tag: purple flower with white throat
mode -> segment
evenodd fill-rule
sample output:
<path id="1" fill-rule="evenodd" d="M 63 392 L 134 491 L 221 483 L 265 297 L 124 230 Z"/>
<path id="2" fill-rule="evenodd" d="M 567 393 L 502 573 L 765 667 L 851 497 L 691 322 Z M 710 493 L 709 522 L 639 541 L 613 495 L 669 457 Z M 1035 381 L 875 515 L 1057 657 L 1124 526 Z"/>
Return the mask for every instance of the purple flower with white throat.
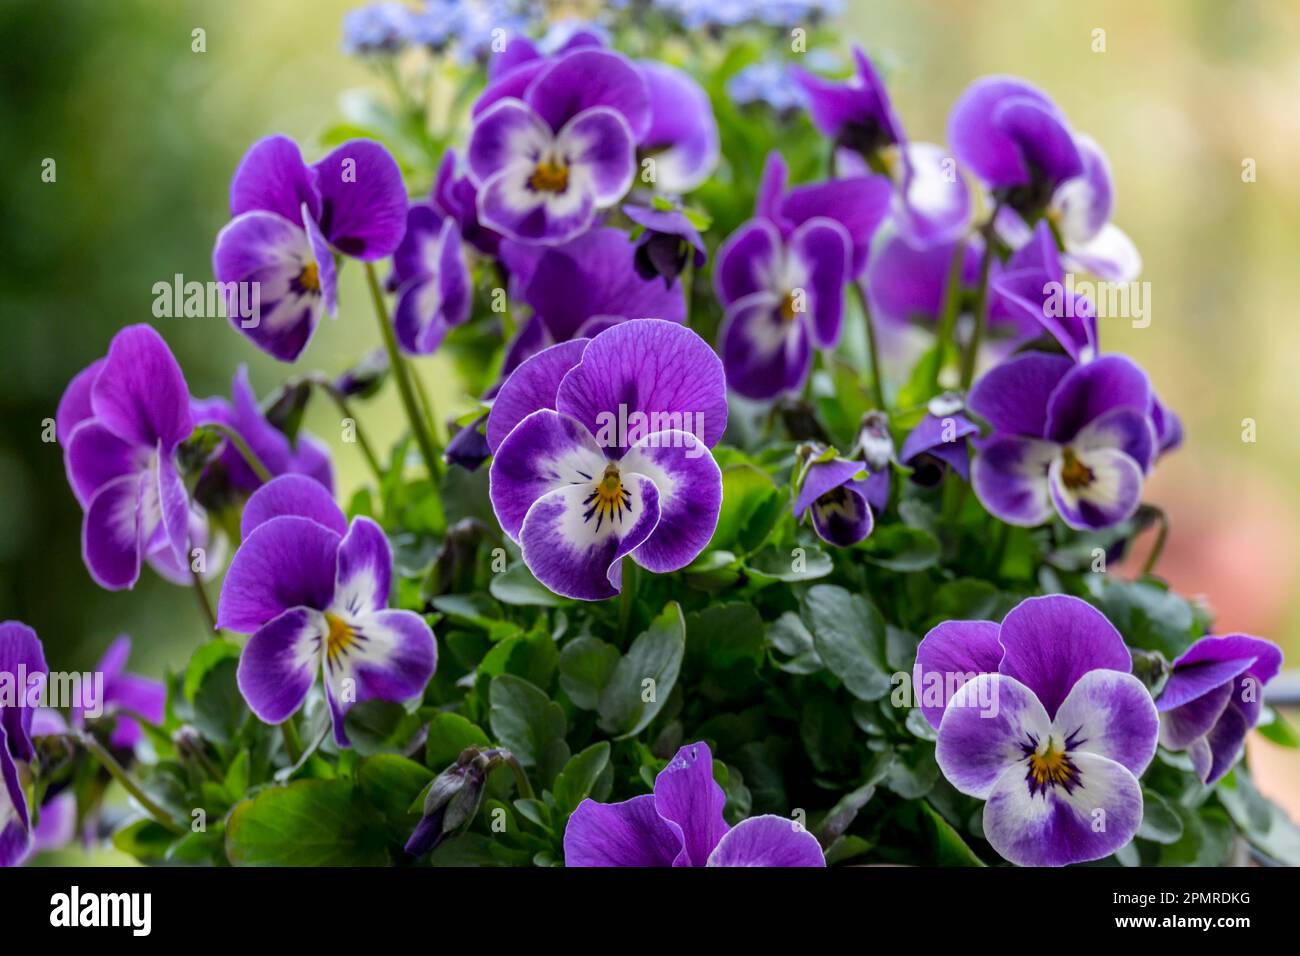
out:
<path id="1" fill-rule="evenodd" d="M 478 215 L 480 222 L 517 241 L 548 244 L 563 242 L 589 229 L 598 211 L 614 205 L 630 188 L 636 171 L 635 146 L 649 127 L 651 114 L 647 84 L 636 68 L 619 54 L 599 49 L 581 49 L 546 62 L 518 94 L 500 97 L 476 117 L 467 149 L 468 171 L 478 187 Z"/>
<path id="2" fill-rule="evenodd" d="M 710 452 L 725 430 L 727 411 L 724 372 L 714 352 L 692 330 L 663 320 L 641 319 L 617 324 L 589 340 L 577 339 L 543 350 L 520 365 L 502 385 L 487 421 L 487 440 L 494 453 L 490 474 L 490 496 L 502 529 L 521 546 L 524 561 L 539 581 L 558 594 L 584 600 L 602 600 L 620 592 L 622 559 L 626 556 L 653 573 L 673 572 L 689 564 L 706 546 L 717 523 L 721 502 L 721 473 Z"/>
<path id="3" fill-rule="evenodd" d="M 394 253 L 406 228 L 407 197 L 398 164 L 381 144 L 366 140 L 349 140 L 309 167 L 295 142 L 279 134 L 258 141 L 248 150 L 234 176 L 230 192 L 231 220 L 218 235 L 213 252 L 213 268 L 218 282 L 230 283 L 227 309 L 232 325 L 263 350 L 284 362 L 295 361 L 309 342 L 323 309 L 336 313 L 337 279 L 334 252 L 364 260 L 380 260 Z M 258 291 L 256 315 L 242 317 L 234 307 L 239 285 L 254 284 Z"/>
<path id="4" fill-rule="evenodd" d="M 850 547 L 870 536 L 874 525 L 866 465 L 860 461 L 851 461 L 824 453 L 814 456 L 809 454 L 793 504 L 794 517 L 798 522 L 811 510 L 813 527 L 821 539 L 837 547 Z"/>
<path id="5" fill-rule="evenodd" d="M 653 792 L 614 804 L 602 804 L 586 798 L 568 819 L 563 841 L 566 867 L 668 867 L 672 866 L 751 867 L 825 867 L 825 859 L 818 841 L 795 820 L 772 815 L 752 817 L 731 828 L 722 817 L 726 794 L 714 780 L 712 753 L 705 742 L 684 745 L 656 778 Z"/>
<path id="6" fill-rule="evenodd" d="M 930 630 L 918 648 L 912 684 L 924 717 L 939 731 L 935 756 L 946 779 L 961 792 L 984 800 L 983 835 L 1001 856 L 1021 866 L 1060 866 L 1105 858 L 1130 842 L 1142 821 L 1143 799 L 1138 779 L 1155 755 L 1159 725 L 1156 708 L 1144 684 L 1130 673 L 1132 660 L 1120 634 L 1100 612 L 1076 597 L 1056 595 L 1025 599 L 998 624 L 990 621 L 947 621 Z"/>
<path id="7" fill-rule="evenodd" d="M 979 435 L 979 429 L 965 414 L 964 402 L 960 394 L 948 393 L 930 400 L 926 414 L 904 441 L 899 457 L 902 464 L 912 469 L 911 481 L 927 487 L 938 484 L 950 469 L 964 481 L 969 481 L 969 446 L 971 437 Z"/>
<path id="8" fill-rule="evenodd" d="M 218 608 L 218 627 L 252 635 L 242 651 L 237 675 L 240 689 L 252 712 L 269 724 L 281 723 L 301 708 L 320 673 L 337 743 L 348 745 L 343 721 L 352 704 L 372 699 L 404 701 L 421 695 L 436 666 L 436 647 L 430 625 L 418 613 L 387 608 L 392 582 L 392 551 L 382 528 L 364 516 L 349 523 L 328 492 L 319 483 L 300 475 L 286 475 L 269 482 L 251 496 L 241 518 L 241 543 L 224 581 Z"/>
<path id="9" fill-rule="evenodd" d="M 81 699 L 71 709 L 74 726 L 83 727 L 85 718 L 93 714 L 96 719 L 111 717 L 114 723 L 109 742 L 113 748 L 133 750 L 143 738 L 143 731 L 136 718 L 142 718 L 154 724 L 162 724 L 166 699 L 166 689 L 160 682 L 126 671 L 126 665 L 131 649 L 131 638 L 121 634 L 109 647 L 94 669 L 102 678 L 101 694 L 96 694 L 94 686 L 85 686 Z"/>
<path id="10" fill-rule="evenodd" d="M 390 283 L 397 288 L 397 302 L 393 318 L 397 338 L 403 349 L 410 354 L 425 355 L 433 353 L 451 328 L 464 323 L 470 316 L 473 294 L 469 269 L 462 245 L 462 235 L 457 219 L 443 213 L 432 203 L 414 203 L 408 210 L 405 235 L 393 255 L 393 273 Z"/>
<path id="11" fill-rule="evenodd" d="M 702 268 L 707 260 L 707 250 L 701 236 L 685 212 L 678 208 L 651 207 L 627 204 L 623 208 L 624 214 L 643 231 L 637 240 L 633 260 L 637 272 L 645 281 L 662 277 L 665 286 L 670 288 L 689 262 L 696 269 Z"/>
<path id="12" fill-rule="evenodd" d="M 1014 525 L 1037 526 L 1057 512 L 1072 529 L 1091 530 L 1112 526 L 1132 516 L 1139 505 L 1145 475 L 1154 458 L 1156 436 L 1150 419 L 1151 391 L 1146 374 L 1128 358 L 1108 354 L 1080 366 L 1059 355 L 1027 351 L 991 369 L 976 384 L 969 398 L 969 408 L 992 425 L 995 433 L 978 444 L 971 482 L 982 504 L 997 518 Z"/>
<path id="13" fill-rule="evenodd" d="M 58 406 L 56 432 L 64 448 L 68 481 L 84 512 L 82 547 L 85 564 L 96 583 L 110 591 L 134 587 L 144 558 L 154 559 L 169 567 L 188 568 L 192 513 L 189 498 L 176 463 L 176 449 L 193 431 L 188 387 L 178 363 L 159 334 L 147 324 L 126 327 L 113 338 L 106 357 L 91 364 L 71 381 Z"/>
<path id="14" fill-rule="evenodd" d="M 1276 644 L 1246 634 L 1202 637 L 1173 662 L 1171 673 L 1155 704 L 1161 716 L 1160 743 L 1168 749 L 1187 752 L 1200 779 L 1208 785 L 1217 782 L 1236 764 L 1247 733 L 1259 720 L 1263 687 L 1279 673 L 1283 655 Z"/>

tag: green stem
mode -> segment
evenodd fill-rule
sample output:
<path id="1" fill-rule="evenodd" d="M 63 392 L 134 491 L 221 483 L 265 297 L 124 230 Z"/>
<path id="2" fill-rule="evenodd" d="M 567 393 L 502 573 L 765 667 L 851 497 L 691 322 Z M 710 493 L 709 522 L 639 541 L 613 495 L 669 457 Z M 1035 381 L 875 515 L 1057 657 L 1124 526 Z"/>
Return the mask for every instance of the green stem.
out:
<path id="1" fill-rule="evenodd" d="M 622 558 L 620 603 L 619 612 L 619 628 L 625 642 L 630 635 L 629 633 L 639 580 L 637 564 L 629 557 Z"/>
<path id="2" fill-rule="evenodd" d="M 367 260 L 364 265 L 375 314 L 398 388 L 414 437 L 431 477 L 436 479 L 441 477 L 442 471 L 438 454 L 426 428 L 417 403 L 409 372 L 399 348 L 373 263 Z"/>
<path id="3" fill-rule="evenodd" d="M 448 438 L 443 434 L 442 424 L 436 415 L 433 403 L 418 372 L 411 366 L 411 375 L 426 423 L 434 440 L 439 447 L 445 447 Z"/>
<path id="4" fill-rule="evenodd" d="M 292 715 L 279 724 L 290 763 L 296 765 L 301 758 L 302 750 L 301 741 Z"/>
<path id="5" fill-rule="evenodd" d="M 695 273 L 694 266 L 695 249 L 688 247 L 687 259 L 681 275 L 681 279 L 684 299 L 684 312 L 683 325 L 689 328 L 691 323 L 694 277 Z"/>
<path id="6" fill-rule="evenodd" d="M 207 427 L 220 434 L 236 449 L 249 467 L 262 483 L 270 482 L 272 476 L 264 464 L 239 433 L 224 424 L 216 423 L 209 423 Z"/>
<path id="7" fill-rule="evenodd" d="M 878 408 L 883 411 L 887 408 L 883 381 L 879 359 L 879 351 L 867 297 L 861 283 L 855 280 L 852 285 L 861 307 L 869 349 L 869 359 L 870 373 L 872 377 L 874 397 Z"/>
<path id="8" fill-rule="evenodd" d="M 510 767 L 513 773 L 520 796 L 525 799 L 535 799 L 535 793 L 529 780 L 522 766 L 512 752 L 498 748 L 496 752 L 497 756 Z"/>
<path id="9" fill-rule="evenodd" d="M 1162 554 L 1167 540 L 1169 529 L 1169 520 L 1163 511 L 1159 511 L 1159 528 L 1156 539 L 1149 554 L 1142 568 L 1142 575 L 1144 576 L 1152 573 Z"/>
<path id="10" fill-rule="evenodd" d="M 323 390 L 329 395 L 345 418 L 352 421 L 358 444 L 377 480 L 382 484 L 384 473 L 379 461 L 362 427 L 359 419 L 353 411 L 346 397 L 329 382 L 322 379 L 312 379 L 313 383 Z"/>
<path id="11" fill-rule="evenodd" d="M 947 278 L 943 311 L 937 335 L 937 341 L 939 349 L 939 359 L 935 364 L 931 387 L 932 394 L 937 394 L 940 387 L 940 378 L 949 346 L 955 347 L 954 335 L 960 299 L 960 288 L 962 268 L 964 262 L 965 242 L 959 242 L 955 247 Z"/>
<path id="12" fill-rule="evenodd" d="M 114 757 L 89 733 L 71 733 L 63 736 L 72 743 L 79 744 L 97 760 L 109 773 L 140 805 L 157 823 L 175 835 L 182 836 L 188 834 L 188 830 L 173 820 L 167 811 L 150 798 Z"/>
<path id="13" fill-rule="evenodd" d="M 987 292 L 991 265 L 994 254 L 996 240 L 994 226 L 1001 207 L 1000 200 L 994 207 L 988 221 L 983 228 L 984 246 L 974 307 L 975 323 L 964 359 L 961 378 L 961 387 L 963 391 L 968 391 L 973 381 L 977 362 L 978 352 L 987 321 Z"/>
<path id="14" fill-rule="evenodd" d="M 200 576 L 191 563 L 190 570 L 193 589 L 197 597 L 201 610 L 210 630 L 210 637 L 219 637 L 220 633 L 212 606 Z"/>

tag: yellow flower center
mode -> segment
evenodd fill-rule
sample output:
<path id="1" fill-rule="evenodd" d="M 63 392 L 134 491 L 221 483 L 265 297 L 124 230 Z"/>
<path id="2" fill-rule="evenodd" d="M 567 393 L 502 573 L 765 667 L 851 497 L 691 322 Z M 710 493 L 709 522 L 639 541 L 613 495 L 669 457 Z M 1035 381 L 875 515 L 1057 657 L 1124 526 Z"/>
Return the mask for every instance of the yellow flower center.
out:
<path id="1" fill-rule="evenodd" d="M 562 193 L 567 189 L 569 174 L 569 168 L 559 160 L 548 157 L 541 160 L 538 164 L 529 180 L 529 184 L 532 189 L 543 192 Z"/>
<path id="2" fill-rule="evenodd" d="M 327 611 L 324 616 L 328 627 L 328 632 L 326 640 L 326 656 L 332 660 L 346 653 L 356 639 L 355 633 L 345 620 Z"/>
<path id="3" fill-rule="evenodd" d="M 616 518 L 621 522 L 625 511 L 631 513 L 630 493 L 623 487 L 618 466 L 611 462 L 606 468 L 602 477 L 596 484 L 591 494 L 584 500 L 587 510 L 584 514 L 584 521 L 590 521 L 593 515 L 596 519 L 596 529 L 599 530 L 603 522 L 607 519 L 612 523 Z"/>
<path id="4" fill-rule="evenodd" d="M 786 294 L 781 303 L 780 308 L 780 314 L 782 319 L 786 322 L 790 322 L 794 320 L 799 311 L 795 292 L 791 291 Z"/>
<path id="5" fill-rule="evenodd" d="M 312 262 L 306 264 L 297 278 L 298 285 L 305 290 L 319 293 L 320 285 L 318 271 L 318 267 L 316 263 Z"/>
<path id="6" fill-rule="evenodd" d="M 1062 481 L 1067 488 L 1073 491 L 1088 486 L 1094 480 L 1094 474 L 1091 469 L 1085 466 L 1070 447 L 1063 450 L 1063 464 L 1061 473 Z"/>
<path id="7" fill-rule="evenodd" d="M 1034 752 L 1028 755 L 1028 779 L 1031 793 L 1045 790 L 1049 787 L 1060 785 L 1068 792 L 1079 783 L 1078 770 L 1070 759 L 1063 745 L 1059 750 L 1054 741 L 1049 739 L 1046 749 L 1042 753 Z"/>

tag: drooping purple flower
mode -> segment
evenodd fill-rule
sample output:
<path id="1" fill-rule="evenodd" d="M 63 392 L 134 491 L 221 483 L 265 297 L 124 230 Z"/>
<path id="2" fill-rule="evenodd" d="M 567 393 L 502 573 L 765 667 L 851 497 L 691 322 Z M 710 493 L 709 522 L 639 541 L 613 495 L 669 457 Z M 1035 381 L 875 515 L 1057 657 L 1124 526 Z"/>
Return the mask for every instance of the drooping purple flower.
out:
<path id="1" fill-rule="evenodd" d="M 94 713 L 99 717 L 113 717 L 114 726 L 108 742 L 115 748 L 134 749 L 144 735 L 136 716 L 155 724 L 163 722 L 166 697 L 166 688 L 160 682 L 126 671 L 126 664 L 131 648 L 131 638 L 121 634 L 109 647 L 94 669 L 102 678 L 102 697 L 97 697 L 93 686 L 84 686 L 81 700 L 71 708 L 74 726 L 81 727 L 88 713 Z"/>
<path id="2" fill-rule="evenodd" d="M 491 450 L 488 445 L 484 430 L 487 416 L 483 415 L 460 428 L 449 440 L 443 456 L 447 462 L 456 464 L 470 471 L 476 471 L 491 455 Z"/>
<path id="3" fill-rule="evenodd" d="M 1110 354 L 1078 366 L 1061 355 L 1027 352 L 1016 356 L 990 370 L 976 384 L 969 398 L 969 408 L 992 424 L 995 433 L 978 444 L 971 482 L 982 504 L 995 516 L 1013 525 L 1035 526 L 1049 519 L 1054 511 L 1072 528 L 1087 530 L 1111 526 L 1129 518 L 1138 508 L 1145 475 L 1154 458 L 1156 436 L 1150 418 L 1151 392 L 1146 374 L 1128 358 Z"/>
<path id="4" fill-rule="evenodd" d="M 913 469 L 911 480 L 924 486 L 932 486 L 940 482 L 950 468 L 964 481 L 969 481 L 969 438 L 979 435 L 979 429 L 964 413 L 964 403 L 960 395 L 950 393 L 933 398 L 928 404 L 926 415 L 909 434 L 903 445 L 899 457 L 902 464 Z"/>
<path id="5" fill-rule="evenodd" d="M 487 440 L 494 453 L 490 474 L 490 499 L 503 530 L 521 545 L 524 561 L 539 581 L 558 594 L 584 600 L 602 600 L 620 592 L 623 556 L 658 574 L 687 566 L 706 546 L 717 523 L 721 502 L 721 473 L 710 452 L 725 430 L 727 411 L 724 374 L 718 358 L 692 330 L 663 320 L 639 319 L 612 326 L 591 339 L 574 339 L 541 351 L 520 365 L 500 388 L 487 421 Z"/>
<path id="6" fill-rule="evenodd" d="M 507 89 L 489 87 L 492 104 L 476 115 L 467 151 L 469 173 L 479 190 L 477 198 L 479 221 L 516 241 L 550 244 L 564 242 L 589 229 L 598 211 L 614 204 L 629 190 L 635 173 L 635 147 L 651 125 L 651 107 L 646 81 L 630 62 L 610 50 L 583 48 L 543 62 L 539 69 L 526 64 L 508 73 L 499 83 L 511 82 Z"/>
<path id="7" fill-rule="evenodd" d="M 390 281 L 397 289 L 397 302 L 393 317 L 397 339 L 406 353 L 425 355 L 434 353 L 451 327 L 462 324 L 469 318 L 473 297 L 469 267 L 462 248 L 462 236 L 457 219 L 442 213 L 433 203 L 414 203 L 409 207 L 405 235 L 393 255 L 393 275 Z"/>
<path id="8" fill-rule="evenodd" d="M 260 406 L 249 380 L 247 366 L 241 364 L 231 381 L 231 400 L 219 397 L 192 401 L 192 417 L 196 425 L 220 424 L 232 429 L 242 438 L 272 476 L 293 473 L 306 475 L 318 481 L 329 491 L 333 490 L 332 463 L 328 446 L 308 433 L 300 431 L 293 442 L 269 421 Z M 227 440 L 215 462 L 225 479 L 238 491 L 247 495 L 263 484 L 238 450 Z M 214 467 L 210 465 L 203 478 L 215 480 Z"/>
<path id="9" fill-rule="evenodd" d="M 407 197 L 398 164 L 382 145 L 365 139 L 346 142 L 310 167 L 305 163 L 296 143 L 280 134 L 258 141 L 244 155 L 231 183 L 231 220 L 218 235 L 213 252 L 213 269 L 218 281 L 227 284 L 227 311 L 232 325 L 260 348 L 282 361 L 294 361 L 308 344 L 323 308 L 335 314 L 337 281 L 334 251 L 361 260 L 378 260 L 393 254 L 406 228 Z M 258 291 L 256 315 L 239 315 L 239 284 L 254 284 Z"/>
<path id="10" fill-rule="evenodd" d="M 284 475 L 266 484 L 249 498 L 241 519 L 241 543 L 224 581 L 218 608 L 218 627 L 252 635 L 244 648 L 238 668 L 238 685 L 252 712 L 272 725 L 286 720 L 302 706 L 319 673 L 322 677 L 337 743 L 348 745 L 343 721 L 352 704 L 372 699 L 400 701 L 421 695 L 436 666 L 436 646 L 428 622 L 413 611 L 387 609 L 392 580 L 392 552 L 386 536 L 376 523 L 362 516 L 349 523 L 328 492 L 319 483 L 300 475 Z"/>
<path id="11" fill-rule="evenodd" d="M 947 621 L 932 629 L 919 644 L 912 685 L 924 717 L 938 730 L 936 757 L 945 778 L 960 791 L 986 801 L 982 819 L 985 839 L 1006 859 L 1021 866 L 1060 866 L 1104 858 L 1129 843 L 1142 821 L 1143 801 L 1138 779 L 1155 755 L 1160 720 L 1146 687 L 1130 673 L 1132 660 L 1120 634 L 1100 612 L 1076 597 L 1055 595 L 1026 599 L 1008 613 L 1000 625 L 989 621 Z"/>
<path id="12" fill-rule="evenodd" d="M 1057 341 L 1070 357 L 1080 362 L 1086 362 L 1096 356 L 1099 347 L 1096 311 L 1091 301 L 1066 282 L 1066 274 L 1050 225 L 1041 220 L 1031 238 L 1012 255 L 1000 273 L 991 279 L 990 319 L 1007 317 L 1031 327 L 1035 324 Z"/>
<path id="13" fill-rule="evenodd" d="M 794 517 L 798 522 L 811 510 L 814 529 L 821 539 L 837 547 L 851 547 L 871 535 L 874 524 L 865 462 L 822 456 L 809 460 L 793 504 Z"/>
<path id="14" fill-rule="evenodd" d="M 856 72 L 846 80 L 829 80 L 796 66 L 790 67 L 791 73 L 806 93 L 813 123 L 821 133 L 831 139 L 836 148 L 846 148 L 867 156 L 873 156 L 882 150 L 904 143 L 906 137 L 901 123 L 895 113 L 886 88 L 873 64 L 862 49 L 856 45 L 852 48 Z"/>
<path id="15" fill-rule="evenodd" d="M 22 862 L 28 854 L 31 841 L 30 820 L 26 796 L 19 779 L 16 763 L 11 755 L 6 730 L 0 725 L 0 867 L 14 866 Z"/>
<path id="16" fill-rule="evenodd" d="M 896 459 L 896 449 L 887 415 L 883 411 L 873 410 L 865 414 L 860 422 L 858 435 L 850 457 L 864 461 L 868 472 L 864 489 L 868 502 L 877 514 L 884 511 L 890 498 L 892 483 L 892 465 Z"/>
<path id="17" fill-rule="evenodd" d="M 44 693 L 48 672 L 42 644 L 34 630 L 21 622 L 11 620 L 0 623 L 0 681 L 8 690 L 3 696 L 13 703 L 8 706 L 0 699 L 0 728 L 7 736 L 8 748 L 17 760 L 30 761 L 34 755 L 32 744 L 32 722 Z"/>
<path id="18" fill-rule="evenodd" d="M 131 588 L 138 578 L 142 559 L 155 556 L 169 566 L 187 567 L 191 520 L 190 501 L 175 461 L 176 447 L 190 435 L 193 428 L 188 388 L 180 368 L 164 340 L 148 325 L 129 326 L 114 336 L 106 358 L 93 363 L 71 381 L 60 402 L 56 423 L 57 436 L 64 447 L 66 472 L 73 491 L 84 512 L 82 540 L 84 561 L 94 581 L 110 591 Z"/>
<path id="19" fill-rule="evenodd" d="M 1184 435 L 1181 418 L 1158 398 L 1153 389 L 1152 397 L 1151 418 L 1157 437 L 1158 457 L 1175 450 L 1181 445 Z"/>
<path id="20" fill-rule="evenodd" d="M 752 816 L 731 829 L 723 818 L 725 793 L 713 778 L 711 749 L 704 742 L 683 746 L 656 778 L 653 792 L 611 805 L 585 799 L 569 818 L 563 839 L 565 864 L 570 867 L 609 866 L 648 867 L 690 866 L 825 867 L 825 859 L 817 839 L 794 820 L 772 815 Z"/>
<path id="21" fill-rule="evenodd" d="M 623 212 L 630 220 L 644 229 L 637 241 L 633 261 L 637 272 L 645 281 L 662 277 L 666 287 L 670 287 L 690 261 L 697 270 L 707 262 L 707 249 L 698 231 L 684 212 L 676 208 L 661 208 L 628 204 L 623 206 Z"/>
<path id="22" fill-rule="evenodd" d="M 1247 733 L 1259 720 L 1263 687 L 1276 676 L 1282 664 L 1282 651 L 1272 642 L 1245 634 L 1202 637 L 1173 662 L 1171 674 L 1155 704 L 1160 714 L 1160 742 L 1170 750 L 1187 752 L 1201 781 L 1213 785 L 1236 764 Z"/>

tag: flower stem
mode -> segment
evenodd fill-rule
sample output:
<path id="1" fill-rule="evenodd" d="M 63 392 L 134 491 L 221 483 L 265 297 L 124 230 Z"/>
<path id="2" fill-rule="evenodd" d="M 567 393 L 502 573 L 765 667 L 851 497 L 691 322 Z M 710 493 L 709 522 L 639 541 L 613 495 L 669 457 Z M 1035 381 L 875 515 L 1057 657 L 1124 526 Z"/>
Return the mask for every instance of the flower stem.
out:
<path id="1" fill-rule="evenodd" d="M 377 481 L 382 484 L 384 473 L 379 461 L 356 415 L 353 411 L 346 397 L 331 383 L 321 378 L 313 378 L 312 383 L 323 390 L 329 395 L 345 418 L 352 422 L 357 440 L 362 452 L 375 476 Z"/>
<path id="2" fill-rule="evenodd" d="M 987 321 L 988 301 L 987 295 L 990 272 L 995 246 L 995 223 L 1001 208 L 1001 201 L 995 204 L 989 218 L 982 231 L 984 238 L 984 247 L 974 305 L 975 323 L 964 359 L 961 378 L 961 389 L 967 392 L 973 382 L 979 349 Z"/>
<path id="3" fill-rule="evenodd" d="M 689 328 L 691 324 L 694 278 L 695 274 L 694 265 L 694 250 L 690 249 L 688 253 L 688 257 L 681 274 L 681 279 L 684 301 L 684 312 L 683 325 Z"/>
<path id="4" fill-rule="evenodd" d="M 73 744 L 79 744 L 99 762 L 109 773 L 140 805 L 157 823 L 175 835 L 182 836 L 187 834 L 188 830 L 173 820 L 165 809 L 152 800 L 106 748 L 89 733 L 70 733 L 63 736 Z"/>
<path id="5" fill-rule="evenodd" d="M 302 752 L 301 741 L 292 715 L 279 724 L 290 763 L 295 765 L 300 760 Z"/>
<path id="6" fill-rule="evenodd" d="M 209 636 L 215 638 L 221 636 L 218 628 L 215 615 L 209 598 L 204 587 L 200 574 L 196 571 L 191 563 L 190 570 L 193 589 L 196 595 L 203 615 L 209 627 L 210 632 Z"/>
<path id="7" fill-rule="evenodd" d="M 236 449 L 249 467 L 263 484 L 270 481 L 272 476 L 264 464 L 239 433 L 224 424 L 216 423 L 208 423 L 208 427 L 220 434 Z"/>
<path id="8" fill-rule="evenodd" d="M 931 394 L 938 394 L 940 386 L 940 379 L 948 346 L 955 348 L 954 336 L 960 299 L 960 284 L 965 251 L 965 241 L 957 242 L 947 278 L 943 311 L 937 335 L 937 342 L 939 350 L 938 360 L 935 364 L 931 385 Z"/>
<path id="9" fill-rule="evenodd" d="M 874 397 L 878 408 L 883 411 L 887 408 L 884 387 L 879 358 L 879 349 L 867 297 L 860 281 L 854 280 L 852 285 L 861 306 L 868 344 L 870 372 L 872 377 Z"/>
<path id="10" fill-rule="evenodd" d="M 397 385 L 414 437 L 431 477 L 440 479 L 442 471 L 438 455 L 420 412 L 408 368 L 398 346 L 373 263 L 366 260 L 364 265 L 376 317 Z"/>
<path id="11" fill-rule="evenodd" d="M 624 640 L 630 637 L 629 631 L 639 582 L 638 567 L 629 556 L 622 559 L 619 617 L 619 628 Z"/>
<path id="12" fill-rule="evenodd" d="M 494 753 L 496 757 L 508 765 L 512 770 L 520 797 L 526 799 L 531 799 L 535 798 L 535 793 L 523 767 L 511 751 L 499 748 Z"/>
<path id="13" fill-rule="evenodd" d="M 1167 515 L 1162 510 L 1158 512 L 1159 529 L 1151 550 L 1142 568 L 1142 575 L 1145 576 L 1153 572 L 1163 552 L 1167 540 L 1169 529 L 1169 523 Z"/>

